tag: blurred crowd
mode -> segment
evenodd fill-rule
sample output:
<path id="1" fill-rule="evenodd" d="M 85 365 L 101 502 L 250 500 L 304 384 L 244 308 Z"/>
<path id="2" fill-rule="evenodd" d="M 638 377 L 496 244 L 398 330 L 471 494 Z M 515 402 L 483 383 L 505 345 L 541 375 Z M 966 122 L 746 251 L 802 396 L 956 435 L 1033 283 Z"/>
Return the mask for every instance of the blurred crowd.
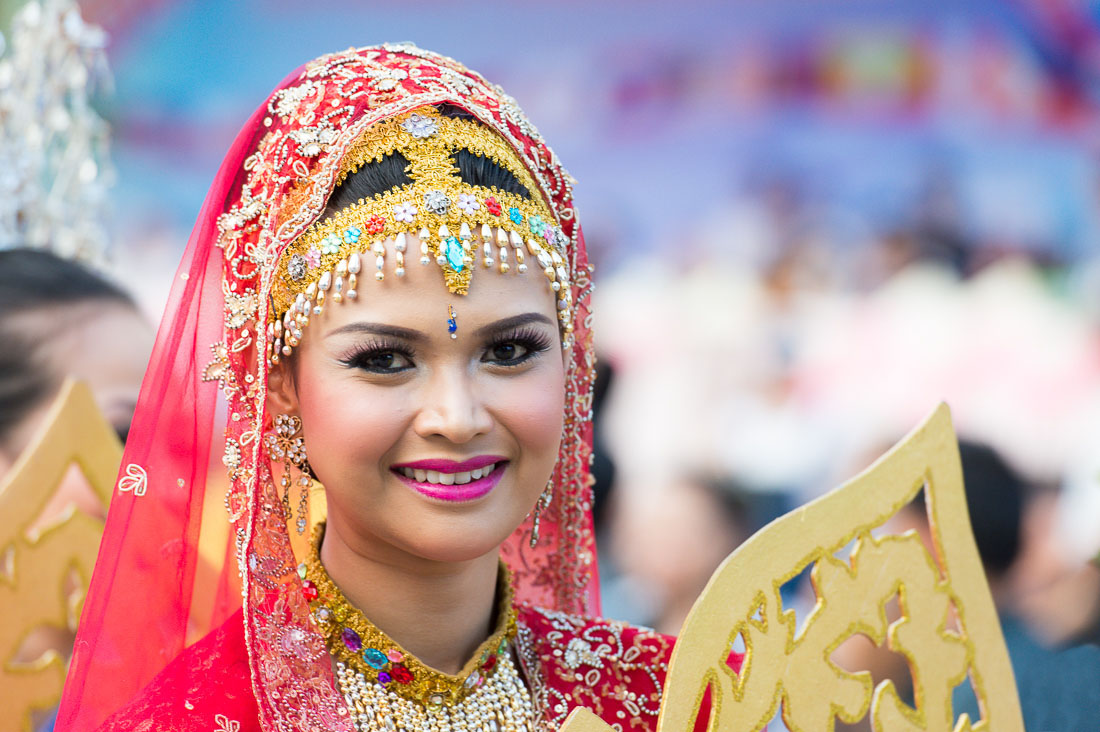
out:
<path id="1" fill-rule="evenodd" d="M 599 280 L 596 311 L 608 390 L 600 408 L 597 435 L 614 468 L 601 528 L 608 554 L 604 576 L 606 611 L 675 634 L 710 575 L 729 553 L 768 521 L 856 475 L 943 401 L 949 403 L 960 439 L 971 519 L 1014 662 L 1029 729 L 1068 729 L 1066 713 L 1100 686 L 1100 566 L 1088 562 L 1100 554 L 1100 317 L 1096 303 L 1098 260 L 1061 261 L 967 235 L 942 195 L 914 211 L 905 223 L 853 244 L 815 215 L 793 183 L 743 192 L 660 258 L 635 258 Z M 905 661 L 868 643 L 843 647 L 849 668 L 873 668 L 912 693 Z M 902 513 L 890 529 L 928 531 L 922 507 Z M 784 599 L 805 614 L 813 604 L 808 581 Z"/>

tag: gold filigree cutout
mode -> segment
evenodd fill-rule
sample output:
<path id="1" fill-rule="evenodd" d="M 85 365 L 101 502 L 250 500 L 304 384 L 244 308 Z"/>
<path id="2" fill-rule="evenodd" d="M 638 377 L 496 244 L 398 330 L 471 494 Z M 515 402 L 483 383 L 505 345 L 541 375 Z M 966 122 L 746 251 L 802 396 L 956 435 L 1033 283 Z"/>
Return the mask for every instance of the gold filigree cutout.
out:
<path id="1" fill-rule="evenodd" d="M 754 732 L 765 728 L 779 710 L 792 732 L 833 730 L 837 719 L 852 723 L 868 715 L 874 731 L 1023 731 L 1018 697 L 1001 630 L 970 528 L 957 446 L 947 407 L 942 404 L 929 419 L 866 471 L 834 491 L 774 521 L 730 555 L 717 570 L 687 618 L 672 657 L 657 729 L 663 732 L 691 732 L 708 688 L 712 705 L 708 732 Z M 906 657 L 914 683 L 915 707 L 903 702 L 889 679 L 875 686 L 869 671 L 849 672 L 835 665 L 830 656 L 843 642 L 859 633 Z M 875 536 L 871 535 L 924 489 L 934 552 L 930 553 L 915 534 Z M 810 566 L 816 603 L 796 633 L 794 612 L 783 608 L 779 588 Z M 951 691 L 969 676 L 982 710 L 982 720 L 954 717 Z M 577 710 L 562 727 L 562 732 L 605 732 L 612 729 L 587 710 Z M 902 617 L 888 623 L 885 606 L 897 595 Z M 852 544 L 849 562 L 834 554 Z"/>

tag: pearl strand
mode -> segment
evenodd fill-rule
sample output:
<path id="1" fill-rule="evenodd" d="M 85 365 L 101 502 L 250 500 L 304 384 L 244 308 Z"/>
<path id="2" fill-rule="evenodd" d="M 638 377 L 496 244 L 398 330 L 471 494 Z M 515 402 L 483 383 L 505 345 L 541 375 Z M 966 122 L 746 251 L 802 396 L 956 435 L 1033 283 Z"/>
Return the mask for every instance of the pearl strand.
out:
<path id="1" fill-rule="evenodd" d="M 497 671 L 472 693 L 456 704 L 427 707 L 399 696 L 381 684 L 368 680 L 364 674 L 349 667 L 343 662 L 337 661 L 337 681 L 348 704 L 355 729 L 361 732 L 535 732 L 535 714 L 530 695 L 511 659 L 511 653 L 506 650 L 498 656 Z"/>

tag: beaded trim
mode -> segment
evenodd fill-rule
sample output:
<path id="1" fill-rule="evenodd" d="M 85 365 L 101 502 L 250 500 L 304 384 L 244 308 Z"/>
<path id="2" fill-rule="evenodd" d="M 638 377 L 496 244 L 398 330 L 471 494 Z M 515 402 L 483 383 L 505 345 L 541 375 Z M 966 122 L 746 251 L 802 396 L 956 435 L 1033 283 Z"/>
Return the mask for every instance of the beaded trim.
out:
<path id="1" fill-rule="evenodd" d="M 495 673 L 499 660 L 507 654 L 509 641 L 516 636 L 516 613 L 514 608 L 511 575 L 506 565 L 501 561 L 497 591 L 500 609 L 495 632 L 479 646 L 471 658 L 457 675 L 445 674 L 426 665 L 390 638 L 348 602 L 345 596 L 331 580 L 320 561 L 319 550 L 324 531 L 323 522 L 315 529 L 309 557 L 297 569 L 303 583 L 303 594 L 310 606 L 313 618 L 324 635 L 331 656 L 372 683 L 376 683 L 406 700 L 417 703 L 430 711 L 456 705 L 480 688 Z"/>
<path id="2" fill-rule="evenodd" d="M 527 271 L 527 255 L 537 260 L 557 298 L 563 336 L 571 340 L 572 294 L 564 252 L 569 241 L 544 201 L 537 197 L 535 181 L 506 142 L 487 127 L 471 120 L 445 117 L 431 106 L 373 124 L 349 149 L 337 178 L 337 184 L 366 164 L 399 152 L 409 160 L 407 171 L 413 183 L 381 193 L 340 210 L 336 215 L 314 224 L 286 248 L 278 264 L 272 289 L 272 320 L 268 329 L 269 359 L 272 364 L 292 352 L 311 316 L 321 315 L 327 299 L 337 303 L 358 298 L 358 279 L 373 261 L 375 279 L 385 279 L 387 256 L 392 255 L 394 276 L 404 277 L 409 246 L 418 247 L 420 265 L 439 264 L 450 293 L 467 294 L 479 251 L 484 268 L 510 272 L 513 260 L 518 273 Z M 534 198 L 469 184 L 460 179 L 452 154 L 460 148 L 489 159 L 511 172 Z M 392 238 L 391 253 L 385 243 Z"/>

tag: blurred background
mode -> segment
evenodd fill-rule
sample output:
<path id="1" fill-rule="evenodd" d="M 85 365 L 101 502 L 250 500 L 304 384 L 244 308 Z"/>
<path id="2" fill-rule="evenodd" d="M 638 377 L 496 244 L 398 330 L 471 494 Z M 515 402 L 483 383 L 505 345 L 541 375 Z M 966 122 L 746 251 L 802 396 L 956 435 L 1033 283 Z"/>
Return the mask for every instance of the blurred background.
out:
<path id="1" fill-rule="evenodd" d="M 1083 0 L 737 0 L 597 2 L 359 2 L 83 0 L 83 17 L 105 29 L 113 86 L 102 91 L 96 108 L 111 126 L 114 181 L 108 199 L 111 267 L 154 322 L 208 184 L 239 126 L 288 71 L 316 55 L 354 45 L 405 40 L 455 57 L 502 85 L 520 102 L 578 181 L 575 192 L 597 273 L 597 337 L 602 357 L 597 494 L 607 614 L 674 632 L 717 563 L 762 524 L 858 473 L 942 401 L 950 403 L 960 435 L 994 454 L 1018 484 L 1021 500 L 998 602 L 1046 646 L 1064 647 L 1100 639 L 1100 571 L 1087 563 L 1100 549 L 1100 4 Z M 0 28 L 6 30 L 20 1 L 1 1 Z"/>

